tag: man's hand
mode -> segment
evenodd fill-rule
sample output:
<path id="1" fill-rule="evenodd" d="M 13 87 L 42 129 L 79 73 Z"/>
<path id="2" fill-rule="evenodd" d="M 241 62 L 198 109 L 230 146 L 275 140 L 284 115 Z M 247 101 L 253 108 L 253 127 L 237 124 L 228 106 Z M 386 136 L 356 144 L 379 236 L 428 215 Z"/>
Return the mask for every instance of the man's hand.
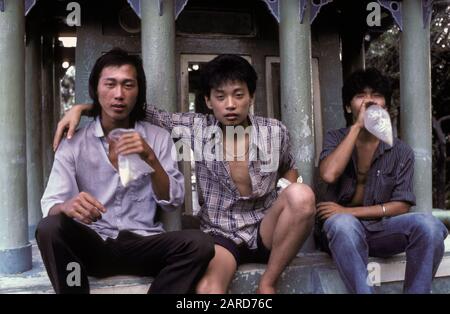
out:
<path id="1" fill-rule="evenodd" d="M 354 124 L 358 126 L 362 129 L 364 128 L 364 118 L 365 112 L 367 108 L 367 103 L 368 105 L 369 101 L 366 97 L 362 101 L 358 115 L 358 116 Z"/>
<path id="2" fill-rule="evenodd" d="M 123 134 L 115 144 L 115 156 L 119 155 L 138 154 L 142 160 L 152 167 L 154 171 L 151 175 L 151 178 L 153 190 L 158 199 L 169 201 L 170 199 L 170 187 L 169 178 L 159 161 L 153 150 L 141 136 L 138 132 L 131 132 Z M 114 161 L 114 153 L 110 158 L 110 160 Z"/>
<path id="3" fill-rule="evenodd" d="M 80 121 L 81 117 L 83 111 L 87 111 L 92 109 L 93 105 L 91 104 L 81 104 L 79 105 L 74 105 L 71 109 L 67 111 L 62 119 L 58 123 L 53 142 L 53 149 L 55 152 L 57 148 L 63 137 L 65 131 L 67 130 L 67 138 L 70 139 L 73 135 Z"/>
<path id="4" fill-rule="evenodd" d="M 325 220 L 332 216 L 332 215 L 342 213 L 352 214 L 352 208 L 344 207 L 336 203 L 332 202 L 322 202 L 317 205 L 317 213 L 318 217 L 322 220 Z"/>
<path id="5" fill-rule="evenodd" d="M 74 218 L 86 224 L 90 224 L 102 218 L 101 214 L 106 212 L 106 210 L 102 204 L 97 200 L 93 196 L 86 192 L 82 192 L 63 204 L 62 205 L 61 210 L 65 215 L 69 217 Z"/>
<path id="6" fill-rule="evenodd" d="M 153 150 L 141 136 L 138 132 L 129 132 L 131 133 L 126 133 L 121 136 L 115 145 L 115 153 L 118 155 L 139 154 L 140 158 L 152 166 L 156 159 L 156 156 Z"/>

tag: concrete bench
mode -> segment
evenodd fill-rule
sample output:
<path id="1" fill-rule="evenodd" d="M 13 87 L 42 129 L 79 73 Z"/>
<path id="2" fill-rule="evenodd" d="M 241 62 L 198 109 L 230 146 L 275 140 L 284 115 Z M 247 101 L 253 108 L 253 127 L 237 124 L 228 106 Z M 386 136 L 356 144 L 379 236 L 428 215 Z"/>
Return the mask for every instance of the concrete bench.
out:
<path id="1" fill-rule="evenodd" d="M 348 293 L 331 258 L 326 253 L 320 252 L 315 253 L 303 254 L 295 259 L 284 272 L 279 282 L 278 293 L 319 293 Z M 52 288 L 36 245 L 33 244 L 33 269 L 25 273 L 0 277 L 0 293 L 54 293 Z M 146 293 L 152 281 L 152 277 L 122 276 L 115 276 L 101 279 L 90 277 L 91 293 L 96 294 L 110 293 L 115 294 L 129 294 Z M 406 263 L 405 254 L 400 254 L 387 259 L 371 258 L 369 262 L 375 262 L 380 265 L 381 285 L 375 288 L 378 293 L 401 293 Z M 262 264 L 245 264 L 239 267 L 230 287 L 230 293 L 255 293 L 257 285 L 266 265 Z M 450 239 L 446 239 L 446 252 L 433 283 L 433 293 L 450 293 Z"/>

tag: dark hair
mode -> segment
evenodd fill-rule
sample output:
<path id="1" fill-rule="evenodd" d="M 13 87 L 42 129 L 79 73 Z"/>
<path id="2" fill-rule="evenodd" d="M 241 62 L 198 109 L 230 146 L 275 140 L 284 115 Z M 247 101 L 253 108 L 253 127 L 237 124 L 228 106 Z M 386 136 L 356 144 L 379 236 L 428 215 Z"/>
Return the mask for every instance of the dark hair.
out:
<path id="1" fill-rule="evenodd" d="M 200 85 L 202 94 L 209 98 L 210 96 L 211 89 L 216 88 L 225 83 L 236 81 L 246 83 L 250 94 L 252 97 L 254 95 L 256 88 L 257 75 L 255 70 L 246 59 L 237 55 L 229 54 L 224 54 L 218 56 L 206 64 L 204 68 L 201 70 L 200 77 Z"/>
<path id="2" fill-rule="evenodd" d="M 356 94 L 363 92 L 365 88 L 371 88 L 375 92 L 382 94 L 384 96 L 387 109 L 389 110 L 391 102 L 392 92 L 391 84 L 389 78 L 383 75 L 381 72 L 374 68 L 368 68 L 364 70 L 358 70 L 352 73 L 346 80 L 342 88 L 342 96 L 344 113 L 347 124 L 349 127 L 353 122 L 352 113 L 347 113 L 346 106 L 350 105 L 351 101 Z"/>
<path id="3" fill-rule="evenodd" d="M 93 101 L 93 108 L 91 113 L 94 117 L 97 116 L 101 113 L 101 107 L 98 99 L 97 90 L 101 72 L 105 67 L 114 66 L 131 65 L 135 67 L 137 73 L 138 93 L 136 103 L 130 114 L 130 122 L 132 125 L 136 121 L 143 120 L 145 115 L 146 101 L 146 79 L 141 58 L 136 55 L 131 55 L 125 50 L 118 48 L 114 48 L 98 58 L 91 72 L 89 79 L 89 94 Z"/>

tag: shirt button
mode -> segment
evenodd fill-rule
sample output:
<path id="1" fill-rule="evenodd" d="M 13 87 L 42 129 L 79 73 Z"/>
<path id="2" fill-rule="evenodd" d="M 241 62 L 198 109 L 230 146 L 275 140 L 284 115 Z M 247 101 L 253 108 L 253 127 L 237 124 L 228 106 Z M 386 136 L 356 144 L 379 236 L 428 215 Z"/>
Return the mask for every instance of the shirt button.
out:
<path id="1" fill-rule="evenodd" d="M 379 170 L 377 170 L 377 176 L 379 176 L 381 171 Z"/>

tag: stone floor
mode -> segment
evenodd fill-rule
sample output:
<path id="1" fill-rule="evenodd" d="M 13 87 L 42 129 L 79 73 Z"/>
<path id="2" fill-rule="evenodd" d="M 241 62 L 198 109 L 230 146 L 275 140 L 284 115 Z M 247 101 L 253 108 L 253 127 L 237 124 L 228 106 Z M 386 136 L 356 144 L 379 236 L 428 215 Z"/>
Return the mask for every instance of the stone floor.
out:
<path id="1" fill-rule="evenodd" d="M 348 293 L 331 259 L 327 254 L 320 252 L 299 255 L 284 272 L 279 282 L 278 293 Z M 0 277 L 0 294 L 41 294 L 54 293 L 44 267 L 36 244 L 33 242 L 33 269 L 24 273 Z M 103 279 L 90 278 L 91 292 L 99 294 L 104 293 L 122 293 L 126 294 L 141 293 L 146 293 L 151 282 L 151 277 L 116 276 Z M 402 293 L 402 282 L 406 263 L 404 254 L 400 254 L 388 259 L 371 258 L 371 262 L 379 263 L 381 285 L 375 288 L 378 293 Z M 259 278 L 266 267 L 262 264 L 245 264 L 240 267 L 230 287 L 230 293 L 255 293 Z M 433 293 L 450 293 L 450 239 L 446 239 L 446 252 L 433 284 Z"/>

